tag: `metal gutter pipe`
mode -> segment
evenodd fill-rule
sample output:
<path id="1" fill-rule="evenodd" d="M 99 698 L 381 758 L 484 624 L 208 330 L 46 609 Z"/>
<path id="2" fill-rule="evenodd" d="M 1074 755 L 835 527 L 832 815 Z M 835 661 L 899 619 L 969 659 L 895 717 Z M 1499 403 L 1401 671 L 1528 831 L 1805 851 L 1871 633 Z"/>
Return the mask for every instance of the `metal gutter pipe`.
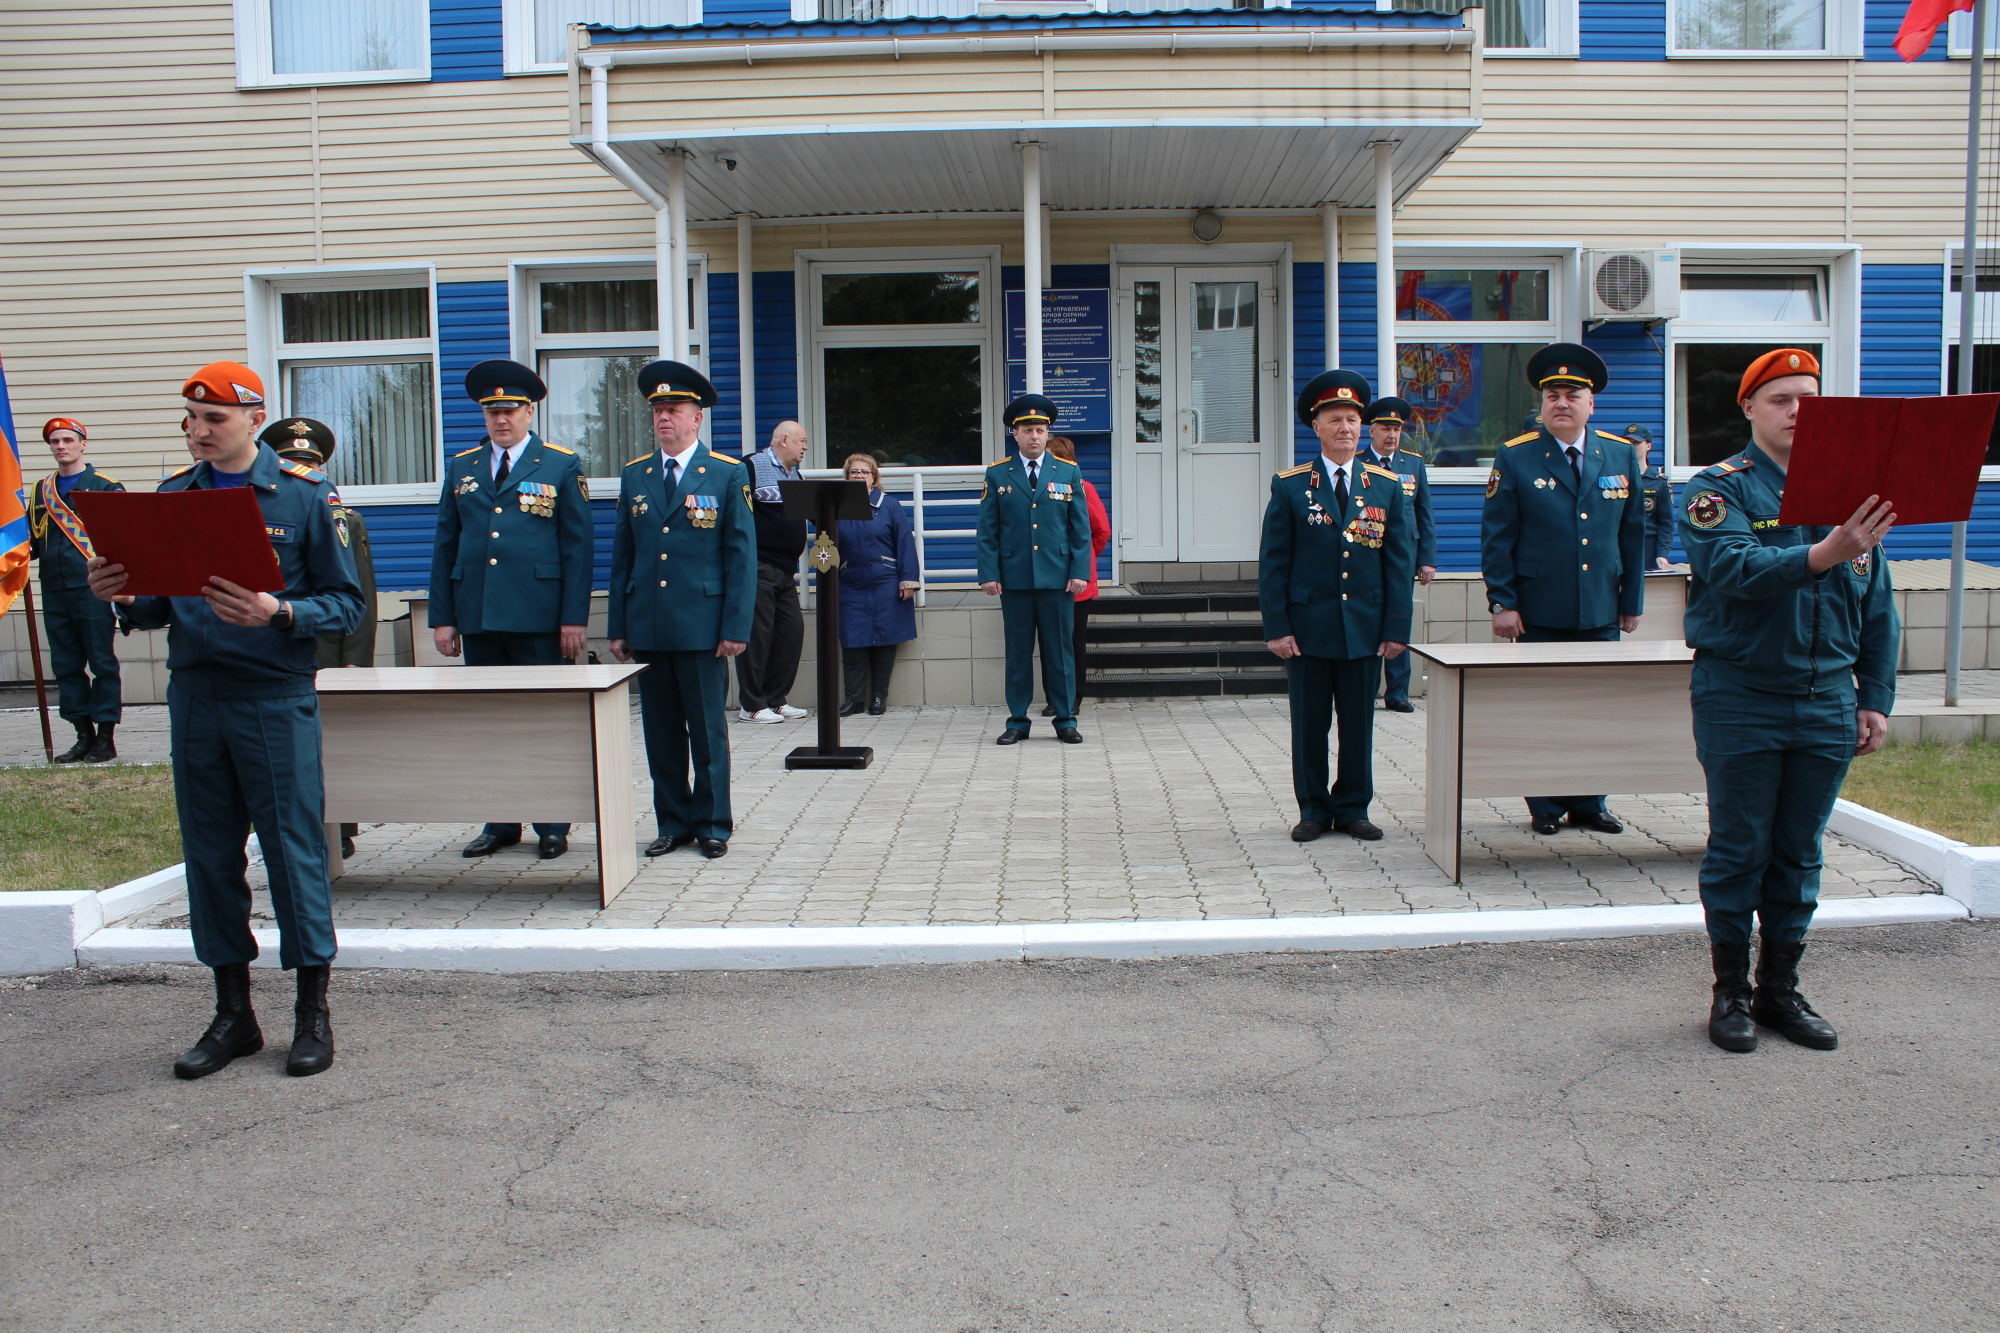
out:
<path id="1" fill-rule="evenodd" d="M 674 231 L 666 200 L 641 177 L 608 145 L 608 67 L 594 65 L 591 69 L 591 136 L 589 147 L 592 156 L 655 211 L 656 280 L 659 355 L 666 360 L 674 358 L 674 287 L 672 280 L 674 265 Z"/>

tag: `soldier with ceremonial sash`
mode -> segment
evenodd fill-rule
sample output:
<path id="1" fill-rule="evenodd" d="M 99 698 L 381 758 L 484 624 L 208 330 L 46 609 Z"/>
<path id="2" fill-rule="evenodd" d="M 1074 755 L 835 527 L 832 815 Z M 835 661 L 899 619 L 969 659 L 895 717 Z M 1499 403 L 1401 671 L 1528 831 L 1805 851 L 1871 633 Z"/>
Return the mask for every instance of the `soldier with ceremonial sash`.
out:
<path id="1" fill-rule="evenodd" d="M 1330 828 L 1370 842 L 1384 835 L 1367 817 L 1372 797 L 1372 732 L 1381 663 L 1405 652 L 1411 629 L 1418 543 L 1411 502 L 1397 473 L 1356 456 L 1370 386 L 1355 372 L 1333 369 L 1308 382 L 1297 403 L 1298 415 L 1321 440 L 1315 459 L 1275 474 L 1263 524 L 1258 577 L 1260 610 L 1269 647 L 1286 665 L 1292 729 L 1292 772 L 1301 818 L 1290 834 L 1294 842 L 1314 841 Z M 1338 716 L 1338 779 L 1329 785 L 1328 736 Z"/>
<path id="2" fill-rule="evenodd" d="M 59 715 L 76 729 L 76 743 L 55 757 L 55 763 L 104 762 L 116 757 L 115 729 L 122 716 L 120 670 L 114 647 L 115 617 L 109 605 L 90 594 L 87 563 L 95 555 L 88 534 L 67 501 L 75 491 L 123 491 L 122 483 L 82 461 L 89 442 L 82 422 L 59 416 L 46 422 L 41 432 L 57 465 L 57 472 L 40 480 L 29 494 L 30 550 L 39 563 L 43 621 L 48 633 L 51 666 L 58 685 Z"/>

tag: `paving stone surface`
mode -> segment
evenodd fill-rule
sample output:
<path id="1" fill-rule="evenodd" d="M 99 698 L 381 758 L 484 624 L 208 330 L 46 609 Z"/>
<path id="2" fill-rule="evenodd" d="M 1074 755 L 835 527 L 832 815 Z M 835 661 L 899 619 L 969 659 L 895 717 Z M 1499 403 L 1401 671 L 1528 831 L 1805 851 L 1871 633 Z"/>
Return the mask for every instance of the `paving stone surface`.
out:
<path id="1" fill-rule="evenodd" d="M 1706 831 L 1705 801 L 1697 794 L 1613 796 L 1628 832 L 1614 838 L 1567 829 L 1552 839 L 1532 835 L 1516 799 L 1466 802 L 1464 883 L 1453 886 L 1421 850 L 1424 715 L 1378 713 L 1375 820 L 1388 836 L 1368 845 L 1334 833 L 1302 846 L 1287 837 L 1297 815 L 1290 788 L 1288 718 L 1283 699 L 1092 704 L 1083 717 L 1085 745 L 1061 746 L 1043 722 L 1024 745 L 995 747 L 1005 710 L 987 707 L 927 707 L 847 720 L 845 742 L 875 747 L 875 765 L 861 772 L 786 772 L 784 753 L 814 740 L 816 722 L 731 726 L 737 830 L 727 857 L 710 862 L 691 848 L 641 863 L 639 877 L 604 910 L 596 902 L 594 827 L 577 826 L 568 856 L 543 863 L 529 843 L 474 861 L 459 854 L 476 829 L 462 824 L 364 825 L 357 855 L 335 887 L 336 921 L 346 927 L 507 928 L 999 923 L 1231 918 L 1692 903 Z M 1879 854 L 1829 838 L 1823 894 L 1834 897 L 1926 892 L 1935 886 Z M 136 760 L 165 756 L 164 709 L 129 709 L 124 751 Z M 17 714 L 0 715 L 0 753 L 40 748 Z M 131 924 L 183 925 L 186 906 L 164 903 Z M 650 788 L 642 770 L 635 773 L 642 843 L 651 837 Z M 260 866 L 252 866 L 258 917 L 271 916 Z M 532 818 L 533 810 L 494 809 L 494 818 Z"/>

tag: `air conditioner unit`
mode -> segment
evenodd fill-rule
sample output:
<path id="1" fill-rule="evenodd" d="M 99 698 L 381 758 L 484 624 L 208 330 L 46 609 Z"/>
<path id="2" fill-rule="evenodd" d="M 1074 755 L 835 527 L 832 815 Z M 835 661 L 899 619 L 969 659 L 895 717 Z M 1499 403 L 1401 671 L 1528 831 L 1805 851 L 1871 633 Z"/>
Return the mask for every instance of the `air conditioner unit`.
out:
<path id="1" fill-rule="evenodd" d="M 1584 253 L 1589 293 L 1589 318 L 1593 321 L 1656 321 L 1674 318 L 1679 314 L 1680 296 L 1679 257 L 1675 250 L 1660 249 L 1652 250 L 1592 250 Z"/>

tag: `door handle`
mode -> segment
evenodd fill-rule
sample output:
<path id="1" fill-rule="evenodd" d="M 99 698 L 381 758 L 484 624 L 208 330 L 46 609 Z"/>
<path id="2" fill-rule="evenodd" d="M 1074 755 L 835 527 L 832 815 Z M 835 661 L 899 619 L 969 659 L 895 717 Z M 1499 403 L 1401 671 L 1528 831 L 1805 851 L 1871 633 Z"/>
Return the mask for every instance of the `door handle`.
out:
<path id="1" fill-rule="evenodd" d="M 1181 408 L 1182 420 L 1181 432 L 1183 439 L 1181 447 L 1183 452 L 1193 452 L 1199 442 L 1200 436 L 1200 415 L 1198 410 L 1190 408 Z"/>

